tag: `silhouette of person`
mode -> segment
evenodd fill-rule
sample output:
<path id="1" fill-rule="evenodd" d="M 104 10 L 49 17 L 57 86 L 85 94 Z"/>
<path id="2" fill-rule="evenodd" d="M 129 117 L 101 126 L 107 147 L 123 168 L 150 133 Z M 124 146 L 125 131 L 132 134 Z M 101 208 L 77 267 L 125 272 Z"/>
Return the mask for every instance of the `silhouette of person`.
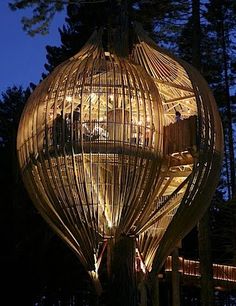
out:
<path id="1" fill-rule="evenodd" d="M 56 119 L 55 117 L 55 138 L 54 136 L 55 141 L 55 145 L 57 146 L 61 145 L 62 141 L 62 111 L 60 115 L 58 112 Z"/>
<path id="2" fill-rule="evenodd" d="M 181 119 L 181 113 L 178 111 L 176 111 L 175 116 L 176 122 L 180 121 Z"/>
<path id="3" fill-rule="evenodd" d="M 83 123 L 82 126 L 83 139 L 86 141 L 92 140 L 91 139 L 91 132 L 86 123 Z"/>
<path id="4" fill-rule="evenodd" d="M 90 140 L 97 140 L 95 139 L 106 140 L 108 137 L 108 133 L 104 128 L 100 127 L 98 123 L 96 123 L 94 128 L 92 132 L 92 139 Z"/>
<path id="5" fill-rule="evenodd" d="M 75 108 L 73 116 L 74 118 L 74 122 L 77 122 L 81 120 L 81 104 L 80 104 Z"/>
<path id="6" fill-rule="evenodd" d="M 80 137 L 80 130 L 81 114 L 81 104 L 80 104 L 74 109 L 73 116 L 73 128 L 74 136 L 74 140 L 79 141 Z"/>

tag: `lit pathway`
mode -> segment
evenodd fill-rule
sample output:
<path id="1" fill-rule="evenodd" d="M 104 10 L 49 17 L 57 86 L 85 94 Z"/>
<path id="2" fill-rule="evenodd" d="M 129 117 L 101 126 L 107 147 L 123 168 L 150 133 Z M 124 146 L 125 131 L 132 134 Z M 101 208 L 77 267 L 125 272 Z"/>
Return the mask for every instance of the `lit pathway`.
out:
<path id="1" fill-rule="evenodd" d="M 236 283 L 236 267 L 234 266 L 215 264 L 213 264 L 213 278 L 216 280 L 225 281 L 229 282 Z M 187 276 L 200 277 L 200 263 L 199 261 L 191 260 L 184 259 L 183 257 L 179 257 L 179 272 L 182 274 Z M 172 258 L 170 255 L 167 259 L 165 266 L 165 272 L 172 271 Z"/>

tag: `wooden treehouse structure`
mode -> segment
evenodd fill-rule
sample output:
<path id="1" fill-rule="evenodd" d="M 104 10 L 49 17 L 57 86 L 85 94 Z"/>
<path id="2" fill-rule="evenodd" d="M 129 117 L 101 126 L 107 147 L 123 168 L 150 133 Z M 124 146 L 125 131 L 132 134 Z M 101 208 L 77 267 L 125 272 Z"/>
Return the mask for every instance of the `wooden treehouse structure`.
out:
<path id="1" fill-rule="evenodd" d="M 18 135 L 17 148 L 23 179 L 35 205 L 43 217 L 53 229 L 69 246 L 77 255 L 96 283 L 99 273 L 99 267 L 106 248 L 110 253 L 119 242 L 127 239 L 129 246 L 119 248 L 127 250 L 124 261 L 131 257 L 131 266 L 137 252 L 142 263 L 143 271 L 153 277 L 161 268 L 166 258 L 177 244 L 196 224 L 207 208 L 218 181 L 222 155 L 222 136 L 221 123 L 214 99 L 206 83 L 196 70 L 187 63 L 175 58 L 154 44 L 138 26 L 136 26 L 136 38 L 127 57 L 120 56 L 113 51 L 103 47 L 101 31 L 95 32 L 79 53 L 60 65 L 44 80 L 38 85 L 30 97 L 22 115 Z"/>

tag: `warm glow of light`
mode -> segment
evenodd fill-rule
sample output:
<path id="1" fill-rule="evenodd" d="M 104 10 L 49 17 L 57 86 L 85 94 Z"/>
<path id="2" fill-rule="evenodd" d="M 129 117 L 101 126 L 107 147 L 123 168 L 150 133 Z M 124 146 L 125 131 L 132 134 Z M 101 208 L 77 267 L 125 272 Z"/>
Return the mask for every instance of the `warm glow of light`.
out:
<path id="1" fill-rule="evenodd" d="M 72 102 L 72 97 L 70 96 L 66 96 L 66 101 L 68 102 Z"/>
<path id="2" fill-rule="evenodd" d="M 114 96 L 115 95 L 111 94 L 110 93 L 109 98 L 111 101 L 114 101 Z"/>
<path id="3" fill-rule="evenodd" d="M 213 264 L 213 278 L 217 280 L 227 281 L 232 282 L 236 282 L 236 267 L 232 266 L 216 264 Z M 185 275 L 193 276 L 197 277 L 201 276 L 200 271 L 200 263 L 199 261 L 189 260 L 179 257 L 179 272 Z M 169 256 L 166 261 L 165 267 L 165 271 L 167 272 L 171 272 L 172 270 L 172 260 L 171 256 Z"/>
<path id="4" fill-rule="evenodd" d="M 143 261 L 140 253 L 137 247 L 136 250 L 136 254 L 137 258 L 136 261 L 137 259 L 139 263 L 139 267 L 144 274 L 146 274 L 146 271 L 147 269 Z"/>
<path id="5" fill-rule="evenodd" d="M 114 227 L 113 226 L 112 222 L 109 220 L 107 220 L 108 226 L 110 228 Z"/>
<path id="6" fill-rule="evenodd" d="M 96 279 L 102 255 L 101 249 L 103 241 L 109 241 L 123 234 L 137 240 L 139 251 L 137 262 L 139 270 L 145 273 L 151 270 L 156 264 L 155 254 L 176 211 L 186 190 L 186 207 L 190 205 L 199 205 L 195 193 L 202 188 L 203 192 L 210 196 L 213 191 L 204 184 L 205 180 L 214 176 L 217 171 L 211 172 L 213 166 L 218 169 L 221 138 L 217 138 L 221 133 L 214 129 L 221 125 L 213 121 L 218 119 L 218 114 L 214 114 L 216 108 L 205 84 L 198 79 L 187 65 L 182 67 L 178 62 L 147 43 L 141 31 L 137 29 L 137 37 L 127 58 L 108 52 L 104 53 L 102 36 L 98 30 L 79 53 L 59 66 L 43 83 L 38 85 L 37 90 L 29 99 L 21 120 L 17 141 L 17 148 L 21 170 L 25 178 L 26 186 L 41 214 L 63 240 L 74 250 L 86 269 Z M 202 142 L 210 144 L 201 148 L 203 160 L 192 150 L 193 145 L 199 146 L 196 140 L 198 121 L 208 133 L 202 134 Z M 187 189 L 186 183 L 191 170 L 195 176 L 194 188 Z M 199 209 L 192 208 L 196 215 L 190 212 L 185 215 L 191 218 L 191 224 L 197 221 Z M 181 124 L 175 125 L 175 110 L 181 110 L 183 118 Z M 202 165 L 205 161 L 209 167 L 196 169 L 192 165 L 198 162 Z M 164 251 L 161 263 L 169 252 L 167 247 Z M 197 116 L 188 117 L 188 109 Z M 181 229 L 183 235 L 187 230 L 183 223 Z M 209 141 L 210 136 L 215 134 L 214 141 Z M 198 85 L 197 92 L 191 83 Z M 186 156 L 180 153 L 186 149 Z M 200 205 L 206 205 L 205 201 L 201 201 Z M 203 118 L 212 118 L 212 122 Z M 185 98 L 189 101 L 184 105 Z M 182 268 L 183 273 L 188 273 Z"/>
<path id="7" fill-rule="evenodd" d="M 142 260 L 140 263 L 140 267 L 143 273 L 146 273 L 146 268 Z"/>
<path id="8" fill-rule="evenodd" d="M 95 273 L 98 274 L 98 267 L 99 269 L 98 264 L 97 258 L 95 253 L 94 255 L 95 269 Z"/>
<path id="9" fill-rule="evenodd" d="M 92 270 L 93 271 L 89 271 L 89 274 L 91 278 L 95 280 L 98 279 L 98 273 L 96 271 Z"/>
<path id="10" fill-rule="evenodd" d="M 108 228 L 112 228 L 113 226 L 113 222 L 112 224 L 111 218 L 112 214 L 111 213 L 110 206 L 108 205 L 106 205 L 104 212 L 107 222 Z"/>
<path id="11" fill-rule="evenodd" d="M 95 103 L 95 102 L 97 99 L 97 95 L 95 93 L 91 93 L 90 95 L 91 103 Z"/>

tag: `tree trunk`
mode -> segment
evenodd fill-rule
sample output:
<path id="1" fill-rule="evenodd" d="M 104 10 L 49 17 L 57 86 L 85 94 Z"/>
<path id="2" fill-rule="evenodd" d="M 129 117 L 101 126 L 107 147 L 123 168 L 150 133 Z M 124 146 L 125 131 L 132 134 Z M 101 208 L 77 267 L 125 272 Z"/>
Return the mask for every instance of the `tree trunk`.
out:
<path id="1" fill-rule="evenodd" d="M 232 124 L 232 114 L 231 109 L 230 92 L 229 85 L 228 64 L 228 57 L 226 43 L 224 21 L 223 17 L 222 15 L 221 26 L 221 37 L 222 45 L 223 57 L 224 77 L 225 87 L 226 117 L 227 117 L 226 124 L 227 131 L 228 137 L 229 159 L 230 163 L 230 167 L 231 189 L 231 194 L 229 194 L 229 198 L 230 197 L 234 195 L 236 190 L 235 181 L 235 169 L 234 158 L 235 160 L 234 151 L 233 135 Z"/>
<path id="2" fill-rule="evenodd" d="M 111 1 L 110 3 L 111 7 L 110 16 L 109 26 L 110 26 L 109 34 L 109 38 L 108 38 L 111 51 L 112 50 L 117 54 L 122 57 L 124 57 L 128 56 L 128 35 L 129 31 L 128 22 L 129 24 L 128 15 L 128 9 L 129 5 L 127 0 L 122 0 L 118 1 Z"/>
<path id="3" fill-rule="evenodd" d="M 110 292 L 110 301 L 109 305 L 114 306 L 137 306 L 137 296 L 135 264 L 135 239 L 125 236 L 120 236 L 114 243 L 112 254 L 111 263 L 111 274 L 110 285 L 111 283 Z"/>
<path id="4" fill-rule="evenodd" d="M 224 158 L 225 162 L 226 176 L 227 183 L 226 183 L 228 195 L 228 198 L 230 198 L 231 192 L 231 181 L 230 176 L 231 176 L 229 172 L 230 168 L 230 164 L 229 155 L 226 148 L 227 146 L 226 136 L 225 138 L 224 136 Z"/>
<path id="5" fill-rule="evenodd" d="M 192 62 L 196 69 L 197 68 L 200 72 L 201 70 L 201 54 L 200 50 L 201 40 L 201 34 L 200 15 L 200 1 L 198 0 L 192 0 L 192 17 L 193 21 L 192 46 Z"/>
<path id="6" fill-rule="evenodd" d="M 200 221 L 199 223 L 198 230 L 199 252 L 200 262 L 201 284 L 201 306 L 213 306 L 213 271 L 212 267 L 211 248 L 210 234 L 209 217 L 209 210 L 208 210 Z"/>
<path id="7" fill-rule="evenodd" d="M 179 267 L 179 255 L 178 248 L 175 248 L 172 254 L 172 275 L 171 273 L 172 281 L 172 306 L 180 306 L 180 282 Z"/>
<path id="8" fill-rule="evenodd" d="M 161 305 L 160 304 L 159 293 L 159 282 L 158 277 L 156 274 L 155 277 L 151 278 L 148 279 L 148 286 L 149 290 L 150 300 L 148 305 L 157 306 Z"/>
<path id="9" fill-rule="evenodd" d="M 209 208 L 205 214 L 199 222 L 198 234 L 199 250 L 200 263 L 201 279 L 201 306 L 208 306 L 213 305 L 213 276 L 211 256 L 210 232 L 209 227 Z M 200 11 L 200 0 L 192 0 L 192 6 L 193 28 L 193 49 L 192 53 L 193 57 L 193 65 L 201 72 L 201 54 L 200 50 L 201 42 L 201 34 Z"/>

